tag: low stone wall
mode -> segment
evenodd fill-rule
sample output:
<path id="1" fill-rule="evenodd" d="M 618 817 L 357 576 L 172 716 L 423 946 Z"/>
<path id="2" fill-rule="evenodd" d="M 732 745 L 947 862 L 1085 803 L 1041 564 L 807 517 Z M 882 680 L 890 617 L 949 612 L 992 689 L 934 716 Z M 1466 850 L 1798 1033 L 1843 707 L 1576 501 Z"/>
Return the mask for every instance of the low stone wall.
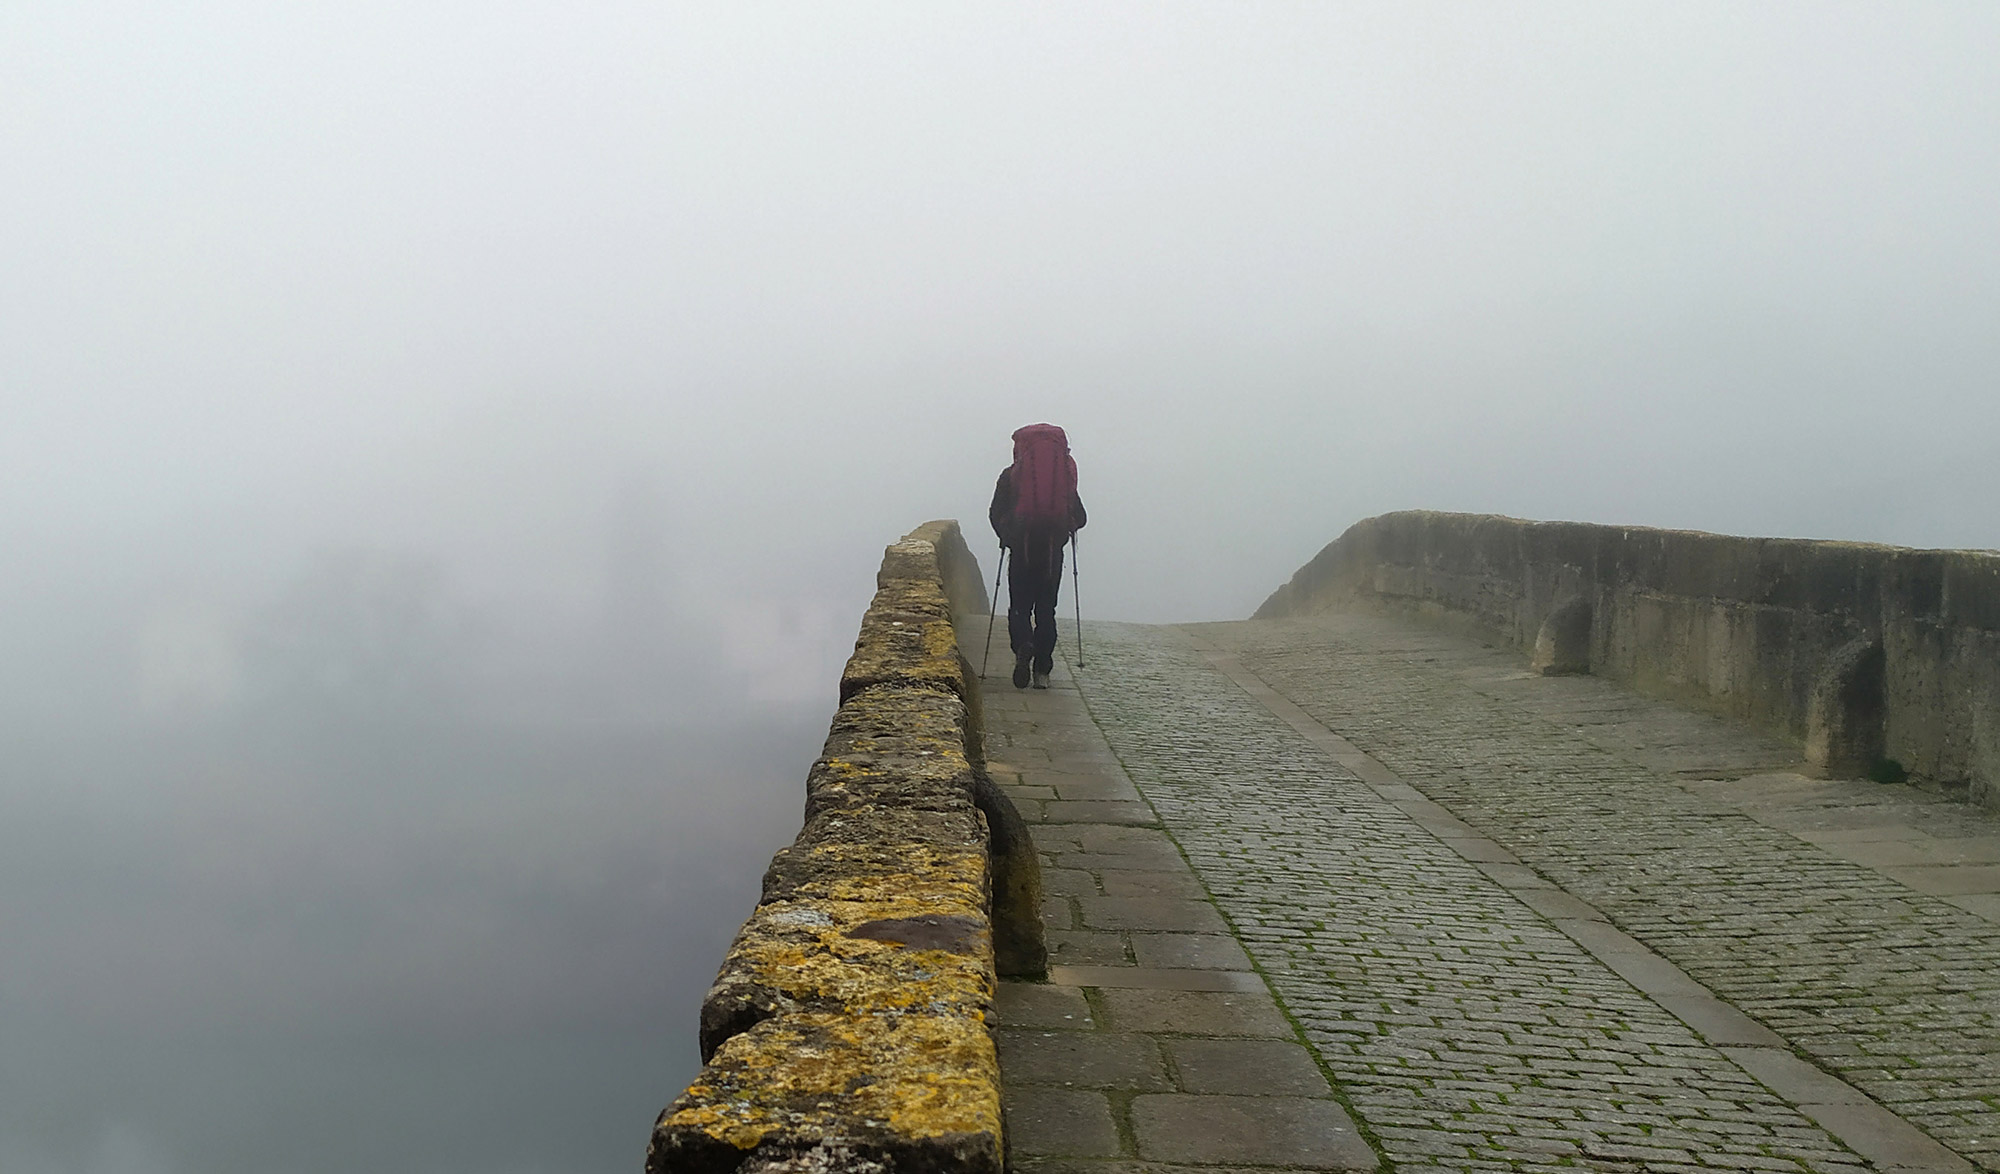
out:
<path id="1" fill-rule="evenodd" d="M 2000 553 L 1920 550 L 1854 543 L 1731 537 L 1704 533 L 1414 511 L 1372 517 L 1351 527 L 1267 600 L 1255 615 L 1267 618 L 1354 607 L 1387 608 L 1455 624 L 1522 647 L 1541 672 L 1593 672 L 1754 724 L 1800 743 L 1808 760 L 1836 774 L 1863 774 L 1894 761 L 1919 778 L 1967 788 L 1973 800 L 2000 807 Z"/>
<path id="2" fill-rule="evenodd" d="M 1003 1161 L 999 1072 L 987 1023 L 999 968 L 1002 973 L 1040 973 L 1046 964 L 1038 917 L 1039 879 L 1025 825 L 986 777 L 979 733 L 978 681 L 959 651 L 953 621 L 986 610 L 978 568 L 954 522 L 933 522 L 887 548 L 857 643 L 840 681 L 840 704 L 822 755 L 810 769 L 803 830 L 770 863 L 759 904 L 735 940 L 701 1009 L 702 1073 L 657 1121 L 648 1155 L 648 1174 L 772 1174 L 777 1171 L 999 1174 Z"/>

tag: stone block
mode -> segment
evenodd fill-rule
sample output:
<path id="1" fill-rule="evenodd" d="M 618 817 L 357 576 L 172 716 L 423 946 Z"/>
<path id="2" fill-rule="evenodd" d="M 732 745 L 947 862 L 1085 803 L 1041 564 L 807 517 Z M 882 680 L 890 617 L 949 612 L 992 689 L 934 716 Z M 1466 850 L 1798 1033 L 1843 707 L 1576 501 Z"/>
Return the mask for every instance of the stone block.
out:
<path id="1" fill-rule="evenodd" d="M 1246 1097 L 1148 1093 L 1132 1101 L 1131 1116 L 1140 1156 L 1158 1161 L 1304 1167 L 1323 1169 L 1372 1169 L 1378 1164 L 1376 1156 L 1338 1104 L 1330 1100 L 1283 1097 Z"/>
<path id="2" fill-rule="evenodd" d="M 923 896 L 855 901 L 821 899 L 773 902 L 759 907 L 738 934 L 700 1010 L 700 1041 L 705 1062 L 728 1039 L 769 1018 L 805 1011 L 866 1017 L 924 1008 L 926 1013 L 982 1018 L 994 997 L 990 935 L 981 902 L 942 902 Z"/>
<path id="3" fill-rule="evenodd" d="M 1080 966 L 1059 965 L 1050 967 L 1049 976 L 1053 982 L 1090 988 L 1123 988 L 1192 991 L 1234 991 L 1260 993 L 1267 989 L 1262 978 L 1253 972 L 1206 969 L 1167 969 L 1126 965 Z"/>
<path id="4" fill-rule="evenodd" d="M 1167 1042 L 1183 1091 L 1194 1093 L 1320 1097 L 1330 1095 L 1329 1085 L 1308 1051 L 1300 1045 L 1280 1040 L 1252 1039 L 1175 1039 Z"/>
<path id="5" fill-rule="evenodd" d="M 775 853 L 763 879 L 762 904 L 819 897 L 839 901 L 903 901 L 909 898 L 953 902 L 982 910 L 987 902 L 985 830 L 975 811 L 926 812 L 903 809 L 866 807 L 814 822 L 794 844 Z"/>
<path id="6" fill-rule="evenodd" d="M 1009 1155 L 1043 1155 L 1085 1157 L 1111 1157 L 1120 1154 L 1120 1144 L 1108 1097 L 1101 1092 L 1024 1085 L 1007 1087 L 1005 1099 Z"/>
<path id="7" fill-rule="evenodd" d="M 1882 1170 L 1927 1174 L 1974 1174 L 1979 1168 L 1881 1105 L 1843 1101 L 1834 1103 L 1802 1103 L 1799 1110 Z"/>
<path id="8" fill-rule="evenodd" d="M 1007 1027 L 1059 1028 L 1080 1030 L 1095 1027 L 1090 1008 L 1079 988 L 1018 982 L 999 983 L 993 1017 L 996 1024 Z"/>
<path id="9" fill-rule="evenodd" d="M 996 1033 L 1003 1078 L 1008 1085 L 1034 1084 L 1164 1091 L 1172 1088 L 1158 1042 L 1149 1036 L 1100 1032 L 1009 1030 Z"/>
<path id="10" fill-rule="evenodd" d="M 686 1091 L 659 1117 L 647 1155 L 647 1174 L 729 1174 L 751 1160 L 774 1162 L 813 1153 L 839 1155 L 850 1163 L 841 1169 L 888 1168 L 1001 1174 L 1001 1109 L 997 1058 L 983 1020 L 975 1015 L 857 1016 L 844 1012 L 794 1014 L 759 1024 L 725 1042 Z"/>
<path id="11" fill-rule="evenodd" d="M 1129 963 L 1125 936 L 1120 933 L 1072 930 L 1052 931 L 1048 933 L 1049 960 L 1052 966 L 1057 964 L 1078 965 L 1116 965 Z"/>
<path id="12" fill-rule="evenodd" d="M 841 675 L 840 696 L 843 701 L 865 688 L 881 684 L 942 688 L 963 698 L 974 686 L 960 654 L 948 602 L 940 585 L 919 580 L 891 579 L 881 587 L 863 619 L 854 651 Z"/>
<path id="13" fill-rule="evenodd" d="M 928 541 L 934 546 L 939 571 L 955 616 L 963 620 L 987 616 L 990 610 L 985 580 L 976 557 L 971 553 L 957 521 L 946 519 L 928 522 L 905 535 L 906 540 Z"/>
<path id="14" fill-rule="evenodd" d="M 1078 899 L 1083 915 L 1082 928 L 1105 930 L 1142 930 L 1205 933 L 1227 933 L 1227 925 L 1214 907 L 1205 901 L 1163 896 L 1086 896 Z"/>
<path id="15" fill-rule="evenodd" d="M 1104 895 L 1119 897 L 1162 897 L 1193 900 L 1206 900 L 1207 894 L 1196 877 L 1185 868 L 1174 870 L 1148 870 L 1104 869 L 1099 874 Z"/>
<path id="16" fill-rule="evenodd" d="M 1594 610 L 1590 598 L 1578 596 L 1557 605 L 1542 622 L 1535 637 L 1530 666 L 1532 670 L 1549 676 L 1589 673 Z"/>
<path id="17" fill-rule="evenodd" d="M 1094 875 L 1086 871 L 1071 869 L 1043 869 L 1041 873 L 1045 890 L 1048 895 L 1066 897 L 1070 896 L 1093 895 L 1099 891 Z"/>
<path id="18" fill-rule="evenodd" d="M 1294 1031 L 1268 994 L 1241 992 L 1197 992 L 1106 988 L 1101 993 L 1110 1028 L 1123 1031 L 1226 1037 L 1292 1038 Z"/>
<path id="19" fill-rule="evenodd" d="M 971 714 L 964 699 L 948 687 L 878 687 L 849 695 L 834 717 L 822 753 L 823 757 L 865 763 L 884 758 L 923 758 L 936 755 L 945 748 L 955 748 L 960 759 L 969 759 Z"/>
<path id="20" fill-rule="evenodd" d="M 1136 826 L 1157 826 L 1158 822 L 1150 806 L 1142 802 L 1110 800 L 1055 800 L 1045 804 L 1042 817 L 1046 822 L 1061 823 L 1112 823 Z"/>
<path id="21" fill-rule="evenodd" d="M 913 536 L 907 536 L 886 548 L 877 573 L 878 588 L 889 586 L 894 580 L 911 580 L 942 585 L 943 577 L 935 542 Z"/>
<path id="22" fill-rule="evenodd" d="M 1171 968 L 1203 968 L 1237 970 L 1251 970 L 1250 959 L 1234 937 L 1218 934 L 1137 933 L 1131 936 L 1135 955 L 1140 965 Z"/>
<path id="23" fill-rule="evenodd" d="M 1037 771 L 1033 782 L 1053 789 L 1055 797 L 1065 800 L 1086 801 L 1112 801 L 1141 802 L 1141 797 L 1136 787 L 1124 778 L 1095 774 L 1062 774 L 1051 771 Z"/>
<path id="24" fill-rule="evenodd" d="M 983 774 L 974 774 L 972 795 L 987 829 L 992 899 L 990 905 L 995 944 L 995 963 L 998 974 L 1019 978 L 1035 978 L 1047 973 L 1048 953 L 1042 907 L 1046 900 L 1040 856 L 1024 817 L 1004 791 Z"/>

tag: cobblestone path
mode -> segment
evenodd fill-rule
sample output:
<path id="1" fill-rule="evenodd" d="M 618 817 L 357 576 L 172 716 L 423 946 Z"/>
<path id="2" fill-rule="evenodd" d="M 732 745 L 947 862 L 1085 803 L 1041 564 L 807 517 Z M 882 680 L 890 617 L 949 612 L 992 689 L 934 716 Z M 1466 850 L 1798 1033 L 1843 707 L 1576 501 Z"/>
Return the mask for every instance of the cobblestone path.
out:
<path id="1" fill-rule="evenodd" d="M 1075 675 L 1097 727 L 1327 1072 L 1362 1132 L 1397 1169 L 1800 1170 L 1971 1169 L 1930 1137 L 1991 1169 L 2000 1161 L 1995 1008 L 2000 985 L 2000 927 L 1827 852 L 1701 792 L 1694 780 L 1781 766 L 1785 748 L 1626 698 L 1602 683 L 1526 678 L 1516 658 L 1380 621 L 1343 618 L 1172 629 L 1092 624 L 1089 666 Z M 1852 1083 L 1844 1084 L 1792 1054 L 1794 1046 Z"/>
<path id="2" fill-rule="evenodd" d="M 1678 786 L 1680 776 L 1728 775 L 1714 755 L 1668 756 L 1641 730 L 1610 737 L 1577 719 L 1592 704 L 1618 705 L 1627 695 L 1599 680 L 1556 682 L 1519 672 L 1519 659 L 1375 618 L 1328 617 L 1299 623 L 1223 625 L 1209 630 L 1258 676 L 1562 887 L 1598 907 L 1623 929 L 1887 1107 L 1989 1169 L 2000 1169 L 2000 925 L 1761 823 L 1715 795 Z"/>

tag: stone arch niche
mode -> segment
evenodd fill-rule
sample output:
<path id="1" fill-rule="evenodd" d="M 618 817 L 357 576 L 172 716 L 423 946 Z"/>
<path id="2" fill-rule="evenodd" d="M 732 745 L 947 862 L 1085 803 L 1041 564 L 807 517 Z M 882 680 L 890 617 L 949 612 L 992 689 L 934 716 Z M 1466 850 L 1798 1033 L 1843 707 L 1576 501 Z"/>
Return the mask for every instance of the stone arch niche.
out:
<path id="1" fill-rule="evenodd" d="M 1885 747 L 1885 653 L 1881 641 L 1864 636 L 1842 646 L 1832 654 L 1818 676 L 1809 699 L 1805 750 L 1807 762 L 1833 776 L 1859 776 L 1868 772 L 1883 756 Z"/>
<path id="2" fill-rule="evenodd" d="M 1541 624 L 1536 636 L 1530 669 L 1545 675 L 1564 675 L 1585 674 L 1590 671 L 1590 652 L 1593 621 L 1593 607 L 1589 598 L 1577 595 L 1557 606 Z"/>

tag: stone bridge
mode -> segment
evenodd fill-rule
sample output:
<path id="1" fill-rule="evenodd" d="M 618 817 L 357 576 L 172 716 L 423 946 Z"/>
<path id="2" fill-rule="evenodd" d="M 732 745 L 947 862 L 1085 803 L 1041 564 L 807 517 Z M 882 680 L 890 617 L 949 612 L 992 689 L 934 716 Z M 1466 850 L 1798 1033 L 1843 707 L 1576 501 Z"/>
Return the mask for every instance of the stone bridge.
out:
<path id="1" fill-rule="evenodd" d="M 1708 607 L 1759 609 L 1733 666 L 1727 636 L 1676 649 L 1655 623 L 1649 651 L 1631 629 L 1676 596 L 1572 559 L 1568 579 L 1486 557 L 1470 578 L 1431 542 L 1402 550 L 1375 533 L 1365 560 L 1331 548 L 1249 622 L 1161 627 L 1091 623 L 1048 691 L 1015 691 L 999 668 L 982 685 L 985 768 L 1027 821 L 1040 862 L 1047 978 L 1001 980 L 990 1019 L 1003 1084 L 1006 1164 L 1026 1174 L 1169 1174 L 1251 1170 L 2000 1171 L 2000 819 L 1974 802 L 1991 793 L 1983 763 L 1991 630 L 1897 632 L 1901 590 L 1862 575 L 1865 599 L 1810 585 L 1791 602 L 1706 596 Z M 1855 746 L 1875 769 L 1891 750 L 1926 763 L 1971 763 L 1969 779 L 1859 780 Z M 1956 681 L 1969 723 L 1909 711 L 1916 679 Z M 909 1171 L 934 1167 L 891 1159 L 775 1168 Z M 1645 675 L 1676 656 L 1710 666 L 1664 684 Z M 974 646 L 985 625 L 959 616 L 959 641 Z M 1925 668 L 1911 659 L 1947 645 L 1963 650 Z M 1456 525 L 1434 514 L 1407 525 Z"/>

